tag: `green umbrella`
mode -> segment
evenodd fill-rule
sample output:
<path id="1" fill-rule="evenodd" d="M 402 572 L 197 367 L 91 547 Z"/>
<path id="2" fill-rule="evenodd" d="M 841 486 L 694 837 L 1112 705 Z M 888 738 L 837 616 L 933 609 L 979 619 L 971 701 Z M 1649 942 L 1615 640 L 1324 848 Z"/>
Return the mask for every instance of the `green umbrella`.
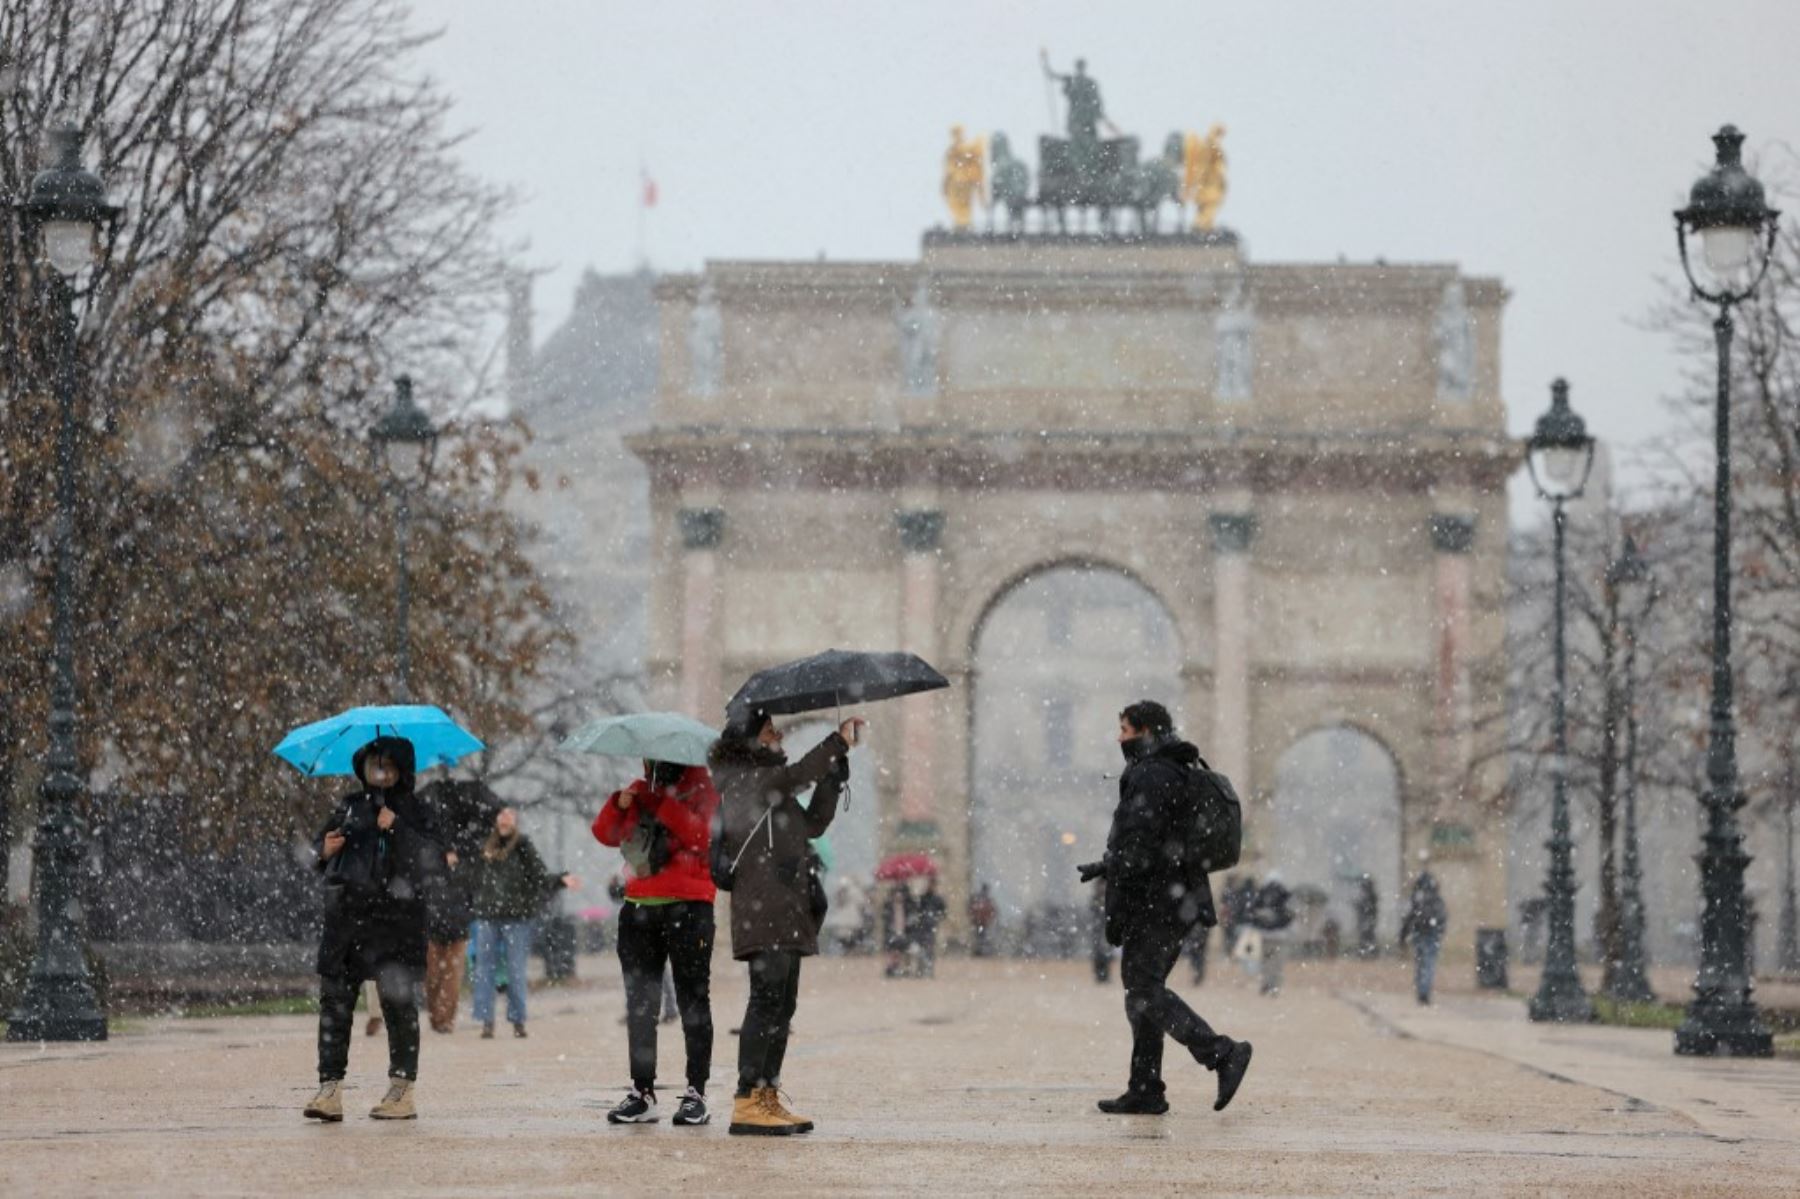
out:
<path id="1" fill-rule="evenodd" d="M 647 712 L 605 717 L 591 721 L 560 743 L 563 750 L 618 757 L 670 762 L 691 766 L 705 764 L 709 748 L 718 736 L 717 731 L 685 715 L 665 712 Z"/>

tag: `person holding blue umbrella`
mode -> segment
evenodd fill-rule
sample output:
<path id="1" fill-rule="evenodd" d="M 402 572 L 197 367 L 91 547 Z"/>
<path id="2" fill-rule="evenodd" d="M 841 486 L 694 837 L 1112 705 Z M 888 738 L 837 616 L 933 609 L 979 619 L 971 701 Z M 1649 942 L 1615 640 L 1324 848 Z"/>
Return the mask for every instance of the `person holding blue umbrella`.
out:
<path id="1" fill-rule="evenodd" d="M 389 1044 L 389 1089 L 370 1114 L 375 1119 L 416 1119 L 414 1092 L 418 1069 L 420 1035 L 416 991 L 426 963 L 426 894 L 430 883 L 444 867 L 446 850 L 431 807 L 414 794 L 415 748 L 405 736 L 381 735 L 360 745 L 350 767 L 364 787 L 342 799 L 315 839 L 317 866 L 325 881 L 324 924 L 317 960 L 320 985 L 318 1052 L 319 1091 L 304 1110 L 305 1117 L 337 1123 L 343 1119 L 343 1088 L 357 992 L 365 980 L 374 979 Z"/>

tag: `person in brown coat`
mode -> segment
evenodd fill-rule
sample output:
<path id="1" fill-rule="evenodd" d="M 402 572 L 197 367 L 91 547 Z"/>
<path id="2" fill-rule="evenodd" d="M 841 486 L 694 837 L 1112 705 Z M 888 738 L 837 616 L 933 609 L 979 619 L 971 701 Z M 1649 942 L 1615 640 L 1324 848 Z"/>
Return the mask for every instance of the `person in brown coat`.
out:
<path id="1" fill-rule="evenodd" d="M 796 1003 L 801 959 L 819 952 L 808 865 L 809 839 L 823 835 L 833 819 L 848 770 L 847 755 L 865 722 L 849 719 L 792 765 L 781 749 L 782 735 L 765 711 L 736 713 L 709 753 L 709 765 L 721 800 L 714 837 L 716 866 L 730 876 L 732 950 L 735 958 L 749 965 L 751 987 L 739 1045 L 739 1075 L 730 1134 L 786 1135 L 811 1131 L 813 1123 L 788 1111 L 779 1099 L 780 1073 Z M 811 805 L 802 807 L 798 796 L 812 787 Z"/>

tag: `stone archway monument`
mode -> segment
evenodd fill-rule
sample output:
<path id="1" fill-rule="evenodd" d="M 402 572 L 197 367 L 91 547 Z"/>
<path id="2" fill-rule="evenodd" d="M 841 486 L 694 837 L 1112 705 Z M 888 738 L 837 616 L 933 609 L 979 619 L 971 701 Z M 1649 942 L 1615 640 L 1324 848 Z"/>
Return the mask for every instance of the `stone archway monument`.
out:
<path id="1" fill-rule="evenodd" d="M 1468 780 L 1479 697 L 1500 696 L 1506 479 L 1518 455 L 1505 433 L 1498 367 L 1502 285 L 1441 265 L 1252 264 L 1229 232 L 1140 236 L 928 233 L 916 262 L 718 262 L 660 283 L 663 367 L 653 426 L 629 442 L 650 468 L 653 510 L 649 666 L 658 702 L 716 721 L 733 688 L 752 670 L 829 647 L 914 650 L 945 671 L 953 688 L 876 709 L 873 741 L 885 849 L 929 848 L 945 859 L 951 911 L 960 917 L 969 882 L 973 648 L 987 613 L 1016 584 L 1050 567 L 1081 562 L 1122 573 L 1154 594 L 1168 612 L 1180 694 L 1167 697 L 1188 732 L 1246 795 L 1251 869 L 1284 835 L 1269 816 L 1278 758 L 1309 731 L 1338 724 L 1378 731 L 1398 770 L 1406 862 L 1428 851 L 1462 930 L 1504 922 L 1504 817 L 1476 797 L 1500 792 L 1495 778 Z M 1108 738 L 1083 722 L 1071 736 Z"/>

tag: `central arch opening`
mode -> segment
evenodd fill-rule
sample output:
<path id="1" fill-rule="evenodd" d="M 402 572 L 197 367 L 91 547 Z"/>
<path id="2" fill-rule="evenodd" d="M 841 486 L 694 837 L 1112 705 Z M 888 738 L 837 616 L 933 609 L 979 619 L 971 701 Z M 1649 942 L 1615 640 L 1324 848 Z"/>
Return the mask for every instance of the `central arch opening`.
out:
<path id="1" fill-rule="evenodd" d="M 1001 944 L 1041 952 L 1069 951 L 1072 931 L 1081 928 L 1091 889 L 1077 882 L 1075 866 L 1101 856 L 1122 766 L 1116 736 L 1118 710 L 1139 698 L 1165 702 L 1180 724 L 1182 651 L 1174 620 L 1157 595 L 1122 571 L 1102 566 L 1064 565 L 1035 572 L 1007 590 L 986 615 L 975 638 L 971 770 L 971 886 L 990 886 L 1001 922 Z"/>
<path id="2" fill-rule="evenodd" d="M 1282 870 L 1298 902 L 1297 939 L 1324 941 L 1323 923 L 1334 920 L 1344 944 L 1353 943 L 1360 881 L 1366 873 L 1376 886 L 1378 935 L 1387 940 L 1397 935 L 1402 878 L 1401 778 L 1392 754 L 1380 741 L 1356 728 L 1338 725 L 1312 731 L 1292 744 L 1277 760 L 1269 842 L 1271 864 Z"/>

